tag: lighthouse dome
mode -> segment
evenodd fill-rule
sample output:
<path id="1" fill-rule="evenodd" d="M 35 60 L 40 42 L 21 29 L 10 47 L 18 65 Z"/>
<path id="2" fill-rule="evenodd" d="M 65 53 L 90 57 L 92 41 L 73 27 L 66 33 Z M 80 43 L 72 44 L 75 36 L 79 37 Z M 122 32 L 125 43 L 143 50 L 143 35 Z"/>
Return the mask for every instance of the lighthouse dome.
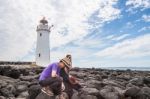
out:
<path id="1" fill-rule="evenodd" d="M 40 20 L 40 23 L 45 24 L 43 25 L 48 24 L 48 22 L 45 18 L 44 16 L 42 20 Z"/>

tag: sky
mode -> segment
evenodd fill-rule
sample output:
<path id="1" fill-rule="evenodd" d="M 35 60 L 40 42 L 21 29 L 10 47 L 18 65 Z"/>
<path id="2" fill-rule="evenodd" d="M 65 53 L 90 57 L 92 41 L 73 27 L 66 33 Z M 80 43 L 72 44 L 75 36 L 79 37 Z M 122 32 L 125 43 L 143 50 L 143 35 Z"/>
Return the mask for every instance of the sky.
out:
<path id="1" fill-rule="evenodd" d="M 73 66 L 78 67 L 122 67 L 132 67 L 134 66 L 139 67 L 146 66 L 150 66 L 150 0 L 0 0 L 0 60 L 5 61 L 35 61 L 36 41 L 37 37 L 36 28 L 43 16 L 49 21 L 49 25 L 54 25 L 51 31 L 50 36 L 50 51 L 51 62 L 60 61 L 58 60 L 62 58 L 68 53 L 72 55 L 73 61 Z"/>

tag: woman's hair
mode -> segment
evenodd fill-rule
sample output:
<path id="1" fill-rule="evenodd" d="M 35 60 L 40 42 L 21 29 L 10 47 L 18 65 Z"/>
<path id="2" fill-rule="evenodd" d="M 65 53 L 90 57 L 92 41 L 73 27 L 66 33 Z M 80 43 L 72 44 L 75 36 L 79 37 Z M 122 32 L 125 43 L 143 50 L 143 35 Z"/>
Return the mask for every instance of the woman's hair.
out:
<path id="1" fill-rule="evenodd" d="M 58 77 L 50 77 L 52 78 L 48 78 L 40 82 L 40 84 L 44 87 L 49 86 L 49 88 L 54 94 L 55 95 L 59 95 L 61 92 L 62 79 Z"/>

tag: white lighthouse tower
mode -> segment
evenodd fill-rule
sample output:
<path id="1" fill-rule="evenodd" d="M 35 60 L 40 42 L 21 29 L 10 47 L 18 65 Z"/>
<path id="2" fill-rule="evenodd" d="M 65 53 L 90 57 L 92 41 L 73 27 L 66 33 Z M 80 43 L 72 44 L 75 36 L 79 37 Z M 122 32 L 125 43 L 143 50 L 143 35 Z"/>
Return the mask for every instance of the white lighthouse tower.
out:
<path id="1" fill-rule="evenodd" d="M 48 22 L 44 17 L 41 21 L 40 19 L 40 22 L 38 26 L 37 27 L 37 38 L 36 53 L 36 64 L 40 66 L 47 66 L 50 62 L 50 53 L 49 38 L 50 30 L 52 26 L 50 27 L 49 28 Z"/>

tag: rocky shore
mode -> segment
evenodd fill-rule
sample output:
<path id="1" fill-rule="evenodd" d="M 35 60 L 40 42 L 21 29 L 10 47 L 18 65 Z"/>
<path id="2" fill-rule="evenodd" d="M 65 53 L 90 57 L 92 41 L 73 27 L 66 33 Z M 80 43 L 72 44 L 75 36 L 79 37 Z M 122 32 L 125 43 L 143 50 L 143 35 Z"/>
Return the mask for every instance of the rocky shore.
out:
<path id="1" fill-rule="evenodd" d="M 75 76 L 83 87 L 80 93 L 75 92 L 73 96 L 73 99 L 150 99 L 150 72 L 148 71 L 142 71 L 122 70 L 113 70 L 97 69 L 91 68 L 93 69 L 83 68 L 73 68 L 70 73 L 71 75 Z M 8 66 L 0 66 L 0 99 L 25 99 L 28 95 L 28 89 L 32 86 L 38 84 L 38 79 L 43 69 L 42 67 L 24 68 L 19 68 Z"/>

